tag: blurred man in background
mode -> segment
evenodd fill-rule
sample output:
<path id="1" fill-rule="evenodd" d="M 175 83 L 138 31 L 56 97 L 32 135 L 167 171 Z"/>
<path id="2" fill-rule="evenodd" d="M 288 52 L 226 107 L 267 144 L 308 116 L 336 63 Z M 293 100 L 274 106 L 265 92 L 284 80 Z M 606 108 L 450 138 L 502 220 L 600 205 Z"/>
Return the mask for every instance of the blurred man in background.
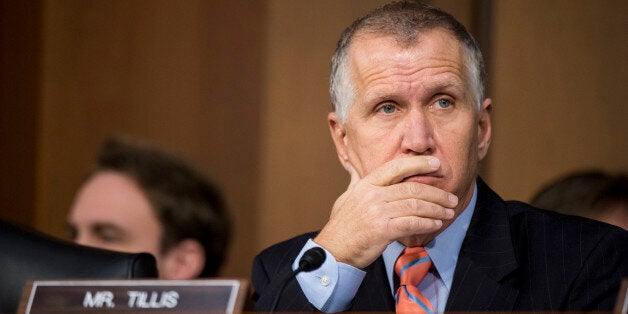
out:
<path id="1" fill-rule="evenodd" d="M 230 233 L 230 220 L 220 192 L 204 176 L 176 157 L 142 144 L 120 139 L 109 139 L 101 149 L 96 168 L 78 190 L 68 217 L 68 222 L 73 240 L 78 244 L 126 252 L 148 252 L 156 257 L 160 279 L 187 279 L 216 276 L 224 259 Z"/>
<path id="2" fill-rule="evenodd" d="M 531 204 L 537 207 L 556 211 L 561 213 L 582 216 L 619 226 L 628 231 L 628 176 L 623 173 L 613 174 L 598 170 L 583 170 L 564 175 L 542 186 L 532 199 Z"/>

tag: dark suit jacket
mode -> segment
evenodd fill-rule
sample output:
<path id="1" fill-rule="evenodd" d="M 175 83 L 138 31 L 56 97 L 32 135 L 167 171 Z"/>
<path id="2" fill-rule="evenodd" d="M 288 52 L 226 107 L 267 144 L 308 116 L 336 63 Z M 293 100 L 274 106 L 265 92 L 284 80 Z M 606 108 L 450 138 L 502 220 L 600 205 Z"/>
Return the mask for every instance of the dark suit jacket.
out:
<path id="1" fill-rule="evenodd" d="M 612 310 L 615 302 L 621 279 L 628 276 L 628 264 L 626 260 L 628 245 L 628 233 L 620 228 L 580 217 L 568 216 L 534 208 L 521 202 L 504 201 L 479 178 L 477 204 L 466 236 L 462 245 L 446 307 L 446 311 L 537 311 L 541 310 L 564 311 Z M 307 240 L 316 234 L 309 233 L 275 245 L 263 251 L 255 258 L 252 271 L 253 295 L 256 310 L 268 311 L 279 292 L 283 279 L 291 270 L 291 265 Z M 395 306 L 385 270 L 382 257 L 364 269 L 367 273 L 351 304 L 350 311 L 394 311 Z M 277 311 L 312 311 L 316 310 L 307 300 L 296 280 L 292 280 L 285 286 L 277 307 Z"/>

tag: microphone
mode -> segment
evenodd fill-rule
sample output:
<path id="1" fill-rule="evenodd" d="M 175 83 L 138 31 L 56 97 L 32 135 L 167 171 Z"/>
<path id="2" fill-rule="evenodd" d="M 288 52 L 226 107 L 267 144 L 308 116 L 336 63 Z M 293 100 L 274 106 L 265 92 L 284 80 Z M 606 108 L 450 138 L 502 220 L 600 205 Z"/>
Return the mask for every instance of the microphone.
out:
<path id="1" fill-rule="evenodd" d="M 285 287 L 298 273 L 303 272 L 309 272 L 318 269 L 324 262 L 326 258 L 325 251 L 320 247 L 314 247 L 309 249 L 304 253 L 299 261 L 299 266 L 294 271 L 290 272 L 288 277 L 284 279 L 279 291 L 275 298 L 273 303 L 270 309 L 270 313 L 274 312 L 277 306 L 282 293 Z"/>
<path id="2" fill-rule="evenodd" d="M 293 276 L 303 271 L 308 272 L 318 269 L 324 262 L 326 258 L 325 251 L 320 247 L 313 247 L 306 251 L 302 256 L 299 262 L 298 268 L 293 272 Z"/>

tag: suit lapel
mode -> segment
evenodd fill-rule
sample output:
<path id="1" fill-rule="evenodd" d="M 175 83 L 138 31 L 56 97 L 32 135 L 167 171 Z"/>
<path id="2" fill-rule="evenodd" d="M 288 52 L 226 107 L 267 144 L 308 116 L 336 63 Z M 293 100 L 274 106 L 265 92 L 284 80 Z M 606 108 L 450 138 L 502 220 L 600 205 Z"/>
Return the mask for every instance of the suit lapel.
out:
<path id="1" fill-rule="evenodd" d="M 509 222 L 507 209 L 503 200 L 488 187 L 482 180 L 478 178 L 478 201 L 468 231 L 461 248 L 446 309 L 448 311 L 500 310 L 505 311 L 512 310 L 518 293 L 515 282 L 514 273 L 518 266 L 511 238 Z"/>

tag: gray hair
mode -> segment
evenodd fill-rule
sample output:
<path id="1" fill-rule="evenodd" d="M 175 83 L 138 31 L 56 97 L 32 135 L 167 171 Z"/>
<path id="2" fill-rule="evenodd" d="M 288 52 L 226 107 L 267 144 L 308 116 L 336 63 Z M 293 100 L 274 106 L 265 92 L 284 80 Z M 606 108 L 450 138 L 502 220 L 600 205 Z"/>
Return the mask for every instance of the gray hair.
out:
<path id="1" fill-rule="evenodd" d="M 357 33 L 392 35 L 402 47 L 408 47 L 415 43 L 419 33 L 437 28 L 441 28 L 450 31 L 455 38 L 462 44 L 466 52 L 466 65 L 474 100 L 479 110 L 484 97 L 484 88 L 486 80 L 486 74 L 481 51 L 476 41 L 463 25 L 449 14 L 431 6 L 415 2 L 401 1 L 387 4 L 376 9 L 355 21 L 344 31 L 338 43 L 332 59 L 330 81 L 330 93 L 332 106 L 341 121 L 345 123 L 349 108 L 355 96 L 355 87 L 352 80 L 348 52 L 350 44 Z"/>

